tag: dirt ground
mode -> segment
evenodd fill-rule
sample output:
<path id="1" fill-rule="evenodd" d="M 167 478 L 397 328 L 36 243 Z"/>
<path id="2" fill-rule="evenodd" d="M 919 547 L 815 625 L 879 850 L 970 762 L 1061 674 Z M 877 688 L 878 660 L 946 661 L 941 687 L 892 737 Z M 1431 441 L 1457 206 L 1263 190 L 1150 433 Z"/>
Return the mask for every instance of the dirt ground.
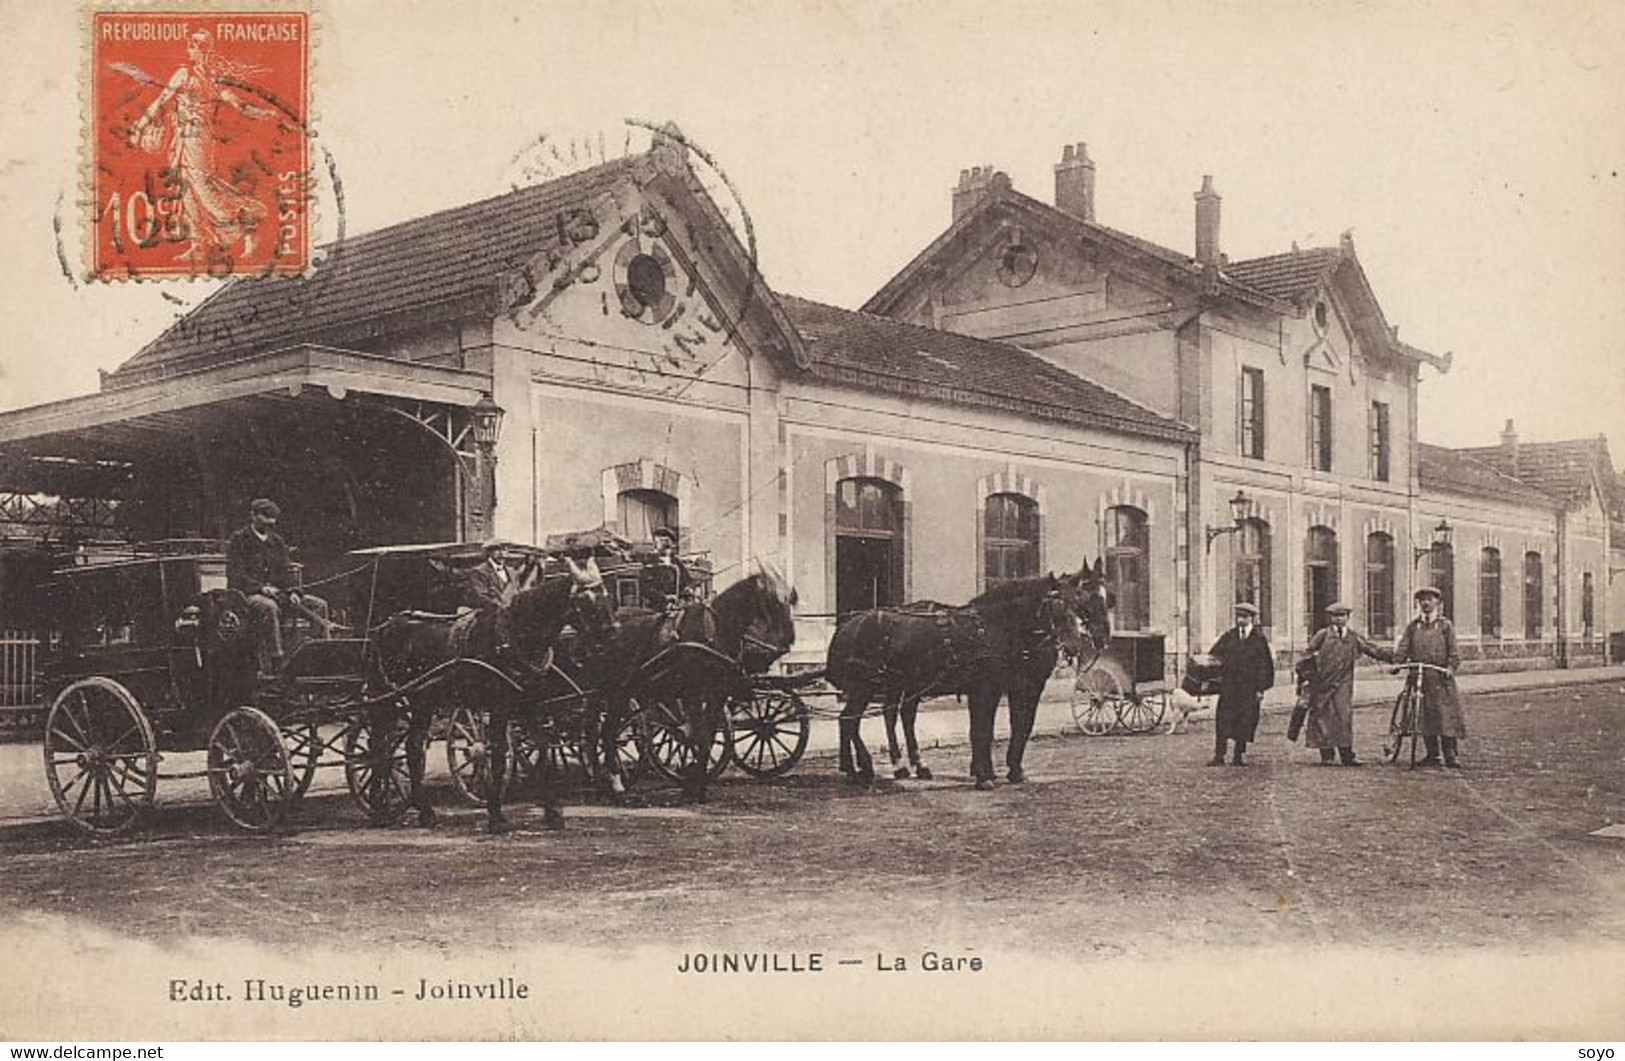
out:
<path id="1" fill-rule="evenodd" d="M 921 938 L 1061 955 L 1153 955 L 1212 946 L 1351 944 L 1415 950 L 1625 941 L 1625 839 L 1589 835 L 1625 819 L 1625 703 L 1611 685 L 1578 689 L 1478 697 L 1472 702 L 1464 771 L 1414 770 L 1375 763 L 1386 712 L 1361 710 L 1355 722 L 1366 767 L 1322 769 L 1278 732 L 1285 720 L 1267 716 L 1249 767 L 1207 768 L 1211 727 L 1176 736 L 1041 739 L 1028 750 L 1028 782 L 978 794 L 968 784 L 964 748 L 935 752 L 938 780 L 850 788 L 819 760 L 774 783 L 725 777 L 705 807 L 679 806 L 675 790 L 644 787 L 625 806 L 573 805 L 565 832 L 543 831 L 538 811 L 519 808 L 516 833 L 487 838 L 473 809 L 455 809 L 434 829 L 370 829 L 343 798 L 311 799 L 281 836 L 242 836 L 209 808 L 162 808 L 140 835 L 105 844 L 78 839 L 65 823 L 5 829 L 0 911 L 14 917 L 56 916 L 136 939 L 236 938 L 285 950 L 338 925 L 354 947 L 498 948 L 526 939 L 610 949 L 658 940 L 675 948 L 769 950 L 843 943 L 856 949 L 917 945 Z"/>

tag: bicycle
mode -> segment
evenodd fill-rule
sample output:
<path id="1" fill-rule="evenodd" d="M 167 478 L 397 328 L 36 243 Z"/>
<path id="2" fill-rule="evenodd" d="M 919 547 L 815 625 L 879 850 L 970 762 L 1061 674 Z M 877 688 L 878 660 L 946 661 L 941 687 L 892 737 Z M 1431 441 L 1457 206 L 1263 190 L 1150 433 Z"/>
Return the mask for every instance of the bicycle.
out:
<path id="1" fill-rule="evenodd" d="M 1391 673 L 1407 672 L 1406 683 L 1395 702 L 1383 748 L 1384 760 L 1391 763 L 1398 761 L 1407 737 L 1410 741 L 1410 764 L 1413 769 L 1417 762 L 1416 749 L 1417 739 L 1420 735 L 1420 715 L 1422 704 L 1421 675 L 1426 670 L 1433 670 L 1448 676 L 1453 673 L 1447 668 L 1421 662 L 1408 662 L 1397 665 Z"/>

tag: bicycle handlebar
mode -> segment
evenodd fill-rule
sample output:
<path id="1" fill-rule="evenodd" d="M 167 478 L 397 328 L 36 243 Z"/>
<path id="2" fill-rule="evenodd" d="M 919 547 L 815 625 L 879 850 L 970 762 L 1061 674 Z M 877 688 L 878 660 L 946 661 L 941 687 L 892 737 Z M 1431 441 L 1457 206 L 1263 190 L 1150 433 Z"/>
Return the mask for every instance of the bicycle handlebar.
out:
<path id="1" fill-rule="evenodd" d="M 1437 665 L 1418 661 L 1411 661 L 1396 664 L 1390 673 L 1397 674 L 1401 671 L 1412 668 L 1421 669 L 1430 669 L 1448 675 L 1454 675 L 1447 667 L 1442 667 Z"/>

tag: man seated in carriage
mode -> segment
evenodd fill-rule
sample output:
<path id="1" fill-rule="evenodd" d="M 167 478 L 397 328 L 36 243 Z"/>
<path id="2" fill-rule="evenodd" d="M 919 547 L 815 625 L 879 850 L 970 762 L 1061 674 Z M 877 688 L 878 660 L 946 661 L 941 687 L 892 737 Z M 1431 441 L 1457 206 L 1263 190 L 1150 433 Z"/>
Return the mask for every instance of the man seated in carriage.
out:
<path id="1" fill-rule="evenodd" d="M 484 544 L 482 561 L 467 573 L 463 581 L 462 608 L 480 609 L 487 606 L 502 607 L 511 602 L 517 589 L 516 580 L 507 567 L 505 553 L 501 541 L 489 540 Z"/>
<path id="2" fill-rule="evenodd" d="M 656 557 L 643 570 L 640 582 L 643 604 L 651 610 L 665 614 L 659 639 L 666 643 L 677 639 L 676 620 L 683 606 L 693 598 L 692 582 L 688 571 L 677 553 L 678 535 L 672 527 L 663 526 L 653 529 L 652 536 L 656 549 Z"/>
<path id="3" fill-rule="evenodd" d="M 274 529 L 280 517 L 280 507 L 271 499 L 259 498 L 250 503 L 250 524 L 234 532 L 226 544 L 227 586 L 246 596 L 260 675 L 274 675 L 280 671 L 284 657 L 282 625 L 285 604 L 313 619 L 324 636 L 327 629 L 328 606 L 324 599 L 293 589 L 293 575 L 287 543 Z"/>

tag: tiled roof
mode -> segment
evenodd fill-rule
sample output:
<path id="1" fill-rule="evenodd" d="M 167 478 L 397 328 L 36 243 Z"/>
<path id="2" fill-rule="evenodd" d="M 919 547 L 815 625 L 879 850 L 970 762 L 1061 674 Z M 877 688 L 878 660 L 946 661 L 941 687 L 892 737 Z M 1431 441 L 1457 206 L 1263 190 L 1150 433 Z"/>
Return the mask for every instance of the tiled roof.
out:
<path id="1" fill-rule="evenodd" d="M 1418 442 L 1418 475 L 1420 486 L 1426 490 L 1491 497 L 1496 499 L 1550 508 L 1556 504 L 1555 499 L 1523 482 L 1504 474 L 1491 465 L 1475 459 L 1471 452 Z"/>
<path id="2" fill-rule="evenodd" d="M 1121 245 L 1126 249 L 1146 255 L 1171 267 L 1190 284 L 1215 284 L 1218 292 L 1278 310 L 1290 308 L 1273 296 L 1238 282 L 1225 269 L 1210 278 L 1192 256 L 1131 234 L 1077 216 L 1011 188 L 1006 179 L 955 222 L 894 276 L 863 305 L 864 312 L 889 313 L 913 281 L 959 234 L 970 228 L 982 211 L 1002 202 L 1035 216 L 1035 220 L 1053 226 L 1085 233 L 1098 240 Z"/>
<path id="3" fill-rule="evenodd" d="M 1594 477 L 1606 489 L 1615 476 L 1605 436 L 1595 438 L 1542 443 L 1524 442 L 1518 445 L 1515 469 L 1512 454 L 1501 446 L 1469 448 L 1461 452 L 1539 489 L 1543 492 L 1565 502 L 1581 499 L 1592 485 Z"/>
<path id="4" fill-rule="evenodd" d="M 597 199 L 627 174 L 635 158 L 613 160 L 554 180 L 359 235 L 328 246 L 311 275 L 298 279 L 240 279 L 230 282 L 120 367 L 110 382 L 158 366 L 223 360 L 296 342 L 322 341 L 323 333 L 404 313 L 429 314 L 494 299 L 500 277 L 519 268 L 559 238 L 559 212 Z"/>
<path id="5" fill-rule="evenodd" d="M 1335 247 L 1319 247 L 1227 263 L 1222 270 L 1227 277 L 1253 289 L 1285 301 L 1294 302 L 1319 287 L 1343 259 L 1342 249 Z"/>
<path id="6" fill-rule="evenodd" d="M 781 295 L 786 312 L 809 350 L 814 378 L 911 396 L 1017 412 L 1045 419 L 1177 441 L 1194 440 L 1196 431 L 1014 346 L 924 327 Z"/>

